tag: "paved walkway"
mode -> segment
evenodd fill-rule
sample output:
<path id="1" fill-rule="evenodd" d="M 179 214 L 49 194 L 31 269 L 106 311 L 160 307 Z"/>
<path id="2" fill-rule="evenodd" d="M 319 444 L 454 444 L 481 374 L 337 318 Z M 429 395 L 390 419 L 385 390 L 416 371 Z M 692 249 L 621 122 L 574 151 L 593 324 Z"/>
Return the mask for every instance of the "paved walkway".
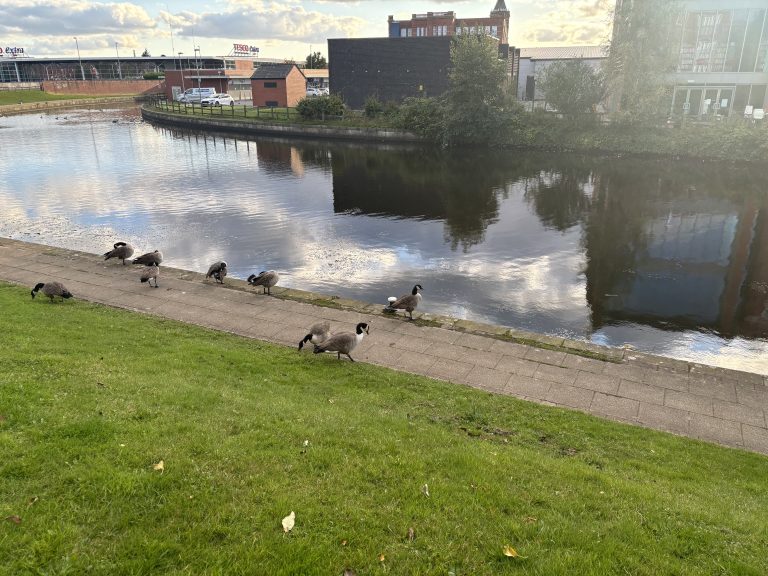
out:
<path id="1" fill-rule="evenodd" d="M 423 326 L 379 314 L 381 305 L 362 305 L 354 311 L 318 306 L 290 299 L 304 293 L 275 288 L 272 297 L 253 292 L 244 281 L 228 279 L 224 288 L 204 279 L 202 274 L 163 267 L 159 290 L 138 283 L 139 269 L 92 255 L 0 238 L 0 280 L 30 286 L 49 280 L 61 280 L 77 298 L 187 322 L 284 345 L 296 346 L 311 324 L 323 319 L 331 321 L 333 330 L 352 329 L 358 321 L 371 321 L 371 332 L 353 356 L 357 360 L 555 406 L 567 407 L 611 419 L 768 454 L 768 381 L 764 376 L 697 365 L 635 353 L 618 354 L 620 363 L 597 360 L 559 350 L 544 349 L 447 328 Z"/>

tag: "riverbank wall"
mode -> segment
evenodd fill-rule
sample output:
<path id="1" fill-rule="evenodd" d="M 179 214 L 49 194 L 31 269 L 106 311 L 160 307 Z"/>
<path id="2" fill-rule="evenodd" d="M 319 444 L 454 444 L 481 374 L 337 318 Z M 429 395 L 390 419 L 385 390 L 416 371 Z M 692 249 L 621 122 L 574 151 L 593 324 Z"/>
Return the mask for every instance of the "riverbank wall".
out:
<path id="1" fill-rule="evenodd" d="M 213 130 L 219 132 L 229 132 L 247 135 L 262 135 L 312 139 L 348 140 L 382 143 L 401 143 L 412 144 L 426 142 L 423 138 L 408 132 L 394 129 L 374 128 L 333 127 L 310 125 L 267 123 L 244 120 L 235 118 L 187 116 L 168 113 L 143 107 L 141 111 L 143 119 L 149 122 L 178 128 L 194 130 Z"/>
<path id="2" fill-rule="evenodd" d="M 135 102 L 137 98 L 134 96 L 111 96 L 109 97 L 72 99 L 67 99 L 25 103 L 22 100 L 20 103 L 0 106 L 0 115 L 4 115 L 21 114 L 40 111 L 70 108 L 86 108 L 101 107 L 109 105 L 131 103 Z"/>

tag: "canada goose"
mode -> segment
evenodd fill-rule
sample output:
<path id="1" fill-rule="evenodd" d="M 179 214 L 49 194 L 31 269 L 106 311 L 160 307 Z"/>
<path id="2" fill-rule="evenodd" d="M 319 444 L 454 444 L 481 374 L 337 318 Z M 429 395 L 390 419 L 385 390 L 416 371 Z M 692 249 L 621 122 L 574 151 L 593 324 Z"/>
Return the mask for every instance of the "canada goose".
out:
<path id="1" fill-rule="evenodd" d="M 263 286 L 264 290 L 263 293 L 271 294 L 271 287 L 275 286 L 279 279 L 279 274 L 273 270 L 268 271 L 263 271 L 256 275 L 250 275 L 247 280 L 252 286 Z"/>
<path id="2" fill-rule="evenodd" d="M 144 254 L 133 260 L 133 264 L 141 264 L 149 266 L 153 265 L 159 266 L 163 260 L 163 256 L 162 252 L 156 250 L 149 253 Z"/>
<path id="3" fill-rule="evenodd" d="M 141 273 L 140 279 L 141 283 L 146 283 L 148 282 L 151 287 L 152 285 L 151 279 L 154 278 L 155 282 L 154 287 L 156 288 L 158 287 L 159 267 L 156 263 L 149 264 L 146 270 Z"/>
<path id="4" fill-rule="evenodd" d="M 344 333 L 336 334 L 331 336 L 321 344 L 315 346 L 314 353 L 317 354 L 323 352 L 337 352 L 337 358 L 340 360 L 341 353 L 347 355 L 352 362 L 354 362 L 350 354 L 363 339 L 364 335 L 369 333 L 369 327 L 367 323 L 362 322 L 357 324 L 355 333 Z"/>
<path id="5" fill-rule="evenodd" d="M 107 260 L 114 257 L 122 260 L 124 266 L 126 264 L 125 262 L 126 258 L 130 258 L 134 252 L 134 248 L 129 244 L 125 242 L 118 242 L 113 245 L 114 249 L 109 251 L 104 254 L 104 259 Z"/>
<path id="6" fill-rule="evenodd" d="M 326 320 L 325 322 L 317 323 L 310 327 L 309 333 L 305 336 L 303 340 L 299 342 L 298 349 L 302 350 L 303 346 L 308 342 L 312 342 L 316 346 L 317 346 L 327 340 L 330 335 L 330 323 Z"/>
<path id="7" fill-rule="evenodd" d="M 219 282 L 223 284 L 223 279 L 227 274 L 227 265 L 225 261 L 220 261 L 215 263 L 210 266 L 206 275 L 206 279 L 212 277 Z"/>
<path id="8" fill-rule="evenodd" d="M 418 292 L 424 289 L 418 284 L 413 287 L 411 294 L 404 295 L 388 306 L 392 309 L 402 309 L 410 314 L 410 319 L 413 320 L 412 312 L 415 310 L 422 300 L 422 295 Z"/>
<path id="9" fill-rule="evenodd" d="M 37 292 L 40 290 L 54 302 L 54 297 L 59 296 L 63 299 L 68 299 L 72 297 L 72 295 L 61 282 L 55 282 L 39 283 L 31 290 L 31 295 L 34 300 Z"/>

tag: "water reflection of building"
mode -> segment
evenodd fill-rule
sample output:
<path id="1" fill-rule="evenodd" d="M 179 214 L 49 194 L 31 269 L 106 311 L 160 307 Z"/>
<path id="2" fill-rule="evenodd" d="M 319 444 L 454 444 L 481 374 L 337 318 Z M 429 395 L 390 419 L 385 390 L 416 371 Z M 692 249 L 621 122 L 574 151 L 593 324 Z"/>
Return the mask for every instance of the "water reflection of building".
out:
<path id="1" fill-rule="evenodd" d="M 602 179 L 587 222 L 587 298 L 592 309 L 593 329 L 616 322 L 629 321 L 669 328 L 706 328 L 727 335 L 767 336 L 768 331 L 768 204 L 765 200 L 731 198 L 721 189 L 682 186 L 660 178 L 638 177 L 639 185 L 620 188 L 628 182 L 614 173 Z M 645 194 L 632 190 L 646 186 Z"/>

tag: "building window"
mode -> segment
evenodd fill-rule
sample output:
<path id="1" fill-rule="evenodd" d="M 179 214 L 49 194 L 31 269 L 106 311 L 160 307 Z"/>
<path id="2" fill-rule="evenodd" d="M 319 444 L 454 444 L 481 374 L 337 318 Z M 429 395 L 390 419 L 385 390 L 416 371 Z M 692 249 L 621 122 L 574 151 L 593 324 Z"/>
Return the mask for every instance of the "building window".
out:
<path id="1" fill-rule="evenodd" d="M 419 37 L 427 36 L 426 35 L 426 28 L 424 27 L 417 27 L 416 31 L 416 35 Z"/>
<path id="2" fill-rule="evenodd" d="M 264 82 L 264 88 L 277 88 L 277 82 Z"/>
<path id="3" fill-rule="evenodd" d="M 265 105 L 268 107 L 278 107 L 278 105 L 279 105 L 277 101 L 266 101 Z"/>
<path id="4" fill-rule="evenodd" d="M 226 60 L 226 58 L 224 62 L 225 65 L 225 69 L 230 70 L 235 70 L 236 68 L 236 64 L 234 60 Z"/>
<path id="5" fill-rule="evenodd" d="M 457 26 L 455 31 L 456 35 L 461 35 L 462 33 L 462 27 L 458 26 Z"/>
<path id="6" fill-rule="evenodd" d="M 495 25 L 490 27 L 490 34 L 495 37 L 498 37 L 498 26 Z"/>
<path id="7" fill-rule="evenodd" d="M 403 37 L 407 37 L 408 35 L 408 29 L 406 28 L 401 28 L 400 31 L 400 36 Z"/>

